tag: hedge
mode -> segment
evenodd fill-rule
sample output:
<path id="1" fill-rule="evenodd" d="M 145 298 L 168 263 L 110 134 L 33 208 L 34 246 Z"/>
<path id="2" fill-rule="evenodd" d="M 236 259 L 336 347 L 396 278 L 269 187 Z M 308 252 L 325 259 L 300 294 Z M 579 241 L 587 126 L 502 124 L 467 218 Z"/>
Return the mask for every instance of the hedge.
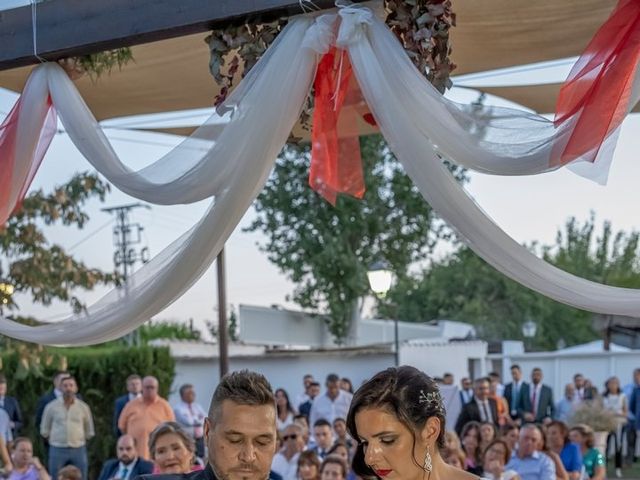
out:
<path id="1" fill-rule="evenodd" d="M 97 479 L 104 460 L 115 457 L 115 439 L 112 430 L 114 400 L 126 392 L 126 377 L 131 374 L 152 375 L 158 378 L 160 386 L 159 394 L 167 399 L 174 377 L 175 363 L 167 348 L 141 347 L 102 347 L 65 349 L 49 349 L 38 354 L 32 351 L 28 354 L 16 352 L 0 354 L 2 372 L 6 375 L 8 384 L 8 395 L 18 398 L 26 422 L 20 433 L 34 440 L 34 453 L 45 462 L 44 448 L 34 421 L 37 401 L 40 396 L 52 388 L 52 377 L 55 371 L 65 367 L 77 380 L 82 399 L 91 407 L 97 435 L 88 443 L 89 461 L 89 480 Z"/>

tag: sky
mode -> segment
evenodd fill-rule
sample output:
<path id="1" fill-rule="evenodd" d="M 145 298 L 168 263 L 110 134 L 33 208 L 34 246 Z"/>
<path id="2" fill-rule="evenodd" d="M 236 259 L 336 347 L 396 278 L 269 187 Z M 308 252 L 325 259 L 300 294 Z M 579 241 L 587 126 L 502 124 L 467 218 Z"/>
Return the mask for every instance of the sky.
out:
<path id="1" fill-rule="evenodd" d="M 519 242 L 550 244 L 554 242 L 556 232 L 571 215 L 584 222 L 592 211 L 596 213 L 597 224 L 610 219 L 614 228 L 628 231 L 640 229 L 640 220 L 635 209 L 638 204 L 640 169 L 640 116 L 632 115 L 624 123 L 607 185 L 601 186 L 565 170 L 535 176 L 519 177 L 502 177 L 471 173 L 467 190 L 496 223 Z M 242 232 L 256 214 L 250 209 L 226 244 L 228 303 L 235 306 L 242 304 L 298 308 L 285 297 L 293 291 L 294 285 L 269 262 L 255 244 L 266 239 L 261 234 Z M 71 250 L 73 254 L 93 267 L 109 270 L 113 268 L 112 217 L 100 209 L 139 201 L 113 188 L 105 203 L 93 202 L 88 206 L 90 220 L 82 231 L 55 227 L 47 229 L 48 239 Z M 163 206 L 135 210 L 129 218 L 144 227 L 143 244 L 154 255 L 198 221 L 208 205 L 208 200 L 191 205 Z M 172 136 L 113 128 L 118 122 L 109 122 L 106 132 L 121 159 L 132 168 L 137 169 L 157 159 L 181 139 Z M 196 326 L 202 328 L 207 320 L 215 320 L 217 307 L 215 269 L 214 263 L 202 278 L 181 298 L 158 315 L 156 319 L 169 319 L 185 322 L 192 317 Z M 93 170 L 90 165 L 75 148 L 64 132 L 56 136 L 31 188 L 48 190 L 69 180 L 74 172 Z M 477 85 L 493 86 L 562 81 L 571 63 L 571 58 L 545 64 L 456 78 L 455 84 L 470 87 Z M 20 294 L 16 298 L 24 315 L 33 315 L 42 320 L 53 321 L 69 315 L 68 305 L 56 303 L 46 307 L 31 304 L 29 297 Z M 0 120 L 8 111 L 18 95 L 0 89 Z M 478 93 L 456 89 L 449 95 L 460 101 L 473 101 Z M 88 305 L 100 298 L 107 290 L 100 288 L 80 296 Z M 488 104 L 506 105 L 499 100 L 490 98 Z"/>

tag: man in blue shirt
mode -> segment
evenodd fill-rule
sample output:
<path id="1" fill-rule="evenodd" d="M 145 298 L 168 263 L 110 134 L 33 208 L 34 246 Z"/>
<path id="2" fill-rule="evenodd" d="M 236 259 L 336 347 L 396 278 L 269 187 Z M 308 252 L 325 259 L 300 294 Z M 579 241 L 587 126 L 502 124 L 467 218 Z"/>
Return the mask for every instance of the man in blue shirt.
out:
<path id="1" fill-rule="evenodd" d="M 542 443 L 542 436 L 540 431 L 534 424 L 526 424 L 521 428 L 518 446 L 518 450 L 514 453 L 506 468 L 516 471 L 522 480 L 556 480 L 556 475 L 555 466 L 551 459 L 543 453 L 537 450 L 537 446 Z"/>

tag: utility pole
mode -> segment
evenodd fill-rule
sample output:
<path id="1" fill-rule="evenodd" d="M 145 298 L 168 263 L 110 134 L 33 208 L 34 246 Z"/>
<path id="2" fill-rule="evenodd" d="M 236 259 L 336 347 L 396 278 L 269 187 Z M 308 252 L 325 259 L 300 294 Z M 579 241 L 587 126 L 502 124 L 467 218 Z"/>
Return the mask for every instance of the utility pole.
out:
<path id="1" fill-rule="evenodd" d="M 129 277 L 129 269 L 138 261 L 145 263 L 149 261 L 149 250 L 146 246 L 137 251 L 133 246 L 141 243 L 141 232 L 145 229 L 138 223 L 130 223 L 128 215 L 131 210 L 138 208 L 143 208 L 150 209 L 150 206 L 140 203 L 136 203 L 114 207 L 104 208 L 101 210 L 116 216 L 116 224 L 113 229 L 113 237 L 115 250 L 113 256 L 115 268 L 120 274 L 125 283 L 125 288 L 127 288 L 126 283 Z M 129 334 L 125 337 L 126 342 L 131 346 L 139 343 L 139 332 L 136 331 Z"/>
<path id="2" fill-rule="evenodd" d="M 220 377 L 221 379 L 229 370 L 228 342 L 229 341 L 226 306 L 226 282 L 225 261 L 224 246 L 217 257 L 217 276 L 218 298 L 218 333 L 219 355 Z"/>

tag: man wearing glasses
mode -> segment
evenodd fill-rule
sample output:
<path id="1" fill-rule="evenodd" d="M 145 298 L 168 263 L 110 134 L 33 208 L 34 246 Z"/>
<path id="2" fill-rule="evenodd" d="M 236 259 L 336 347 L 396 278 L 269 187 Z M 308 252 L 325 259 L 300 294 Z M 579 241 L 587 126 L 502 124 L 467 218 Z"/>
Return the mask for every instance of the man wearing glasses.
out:
<path id="1" fill-rule="evenodd" d="M 283 447 L 274 457 L 272 464 L 272 471 L 280 475 L 285 480 L 297 480 L 297 469 L 298 457 L 305 447 L 303 435 L 303 428 L 298 424 L 293 423 L 284 429 L 282 438 L 283 442 Z"/>

